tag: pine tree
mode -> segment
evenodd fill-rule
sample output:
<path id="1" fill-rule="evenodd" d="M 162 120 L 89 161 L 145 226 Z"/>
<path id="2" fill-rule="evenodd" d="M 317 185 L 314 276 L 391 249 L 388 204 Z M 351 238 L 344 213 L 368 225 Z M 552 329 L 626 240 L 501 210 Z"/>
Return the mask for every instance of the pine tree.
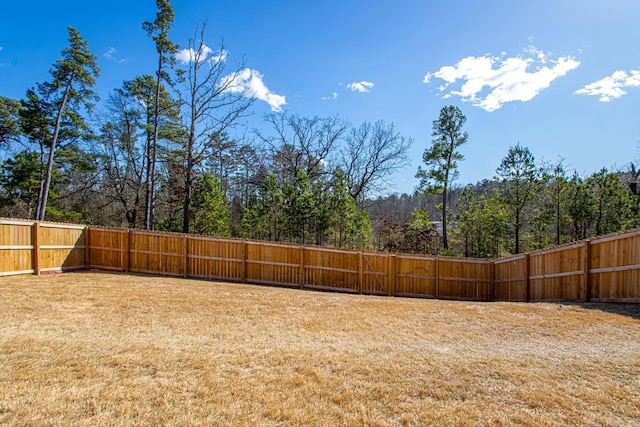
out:
<path id="1" fill-rule="evenodd" d="M 153 22 L 144 22 L 142 26 L 147 35 L 152 38 L 155 43 L 158 55 L 153 102 L 153 129 L 147 154 L 148 158 L 148 171 L 146 187 L 145 229 L 154 229 L 156 173 L 157 156 L 160 122 L 162 81 L 170 81 L 166 68 L 175 64 L 174 55 L 179 47 L 169 39 L 168 32 L 175 19 L 174 10 L 169 0 L 155 0 L 158 11 Z"/>
<path id="2" fill-rule="evenodd" d="M 534 156 L 527 147 L 522 147 L 519 143 L 514 147 L 510 147 L 506 156 L 502 160 L 500 166 L 496 169 L 497 179 L 500 183 L 501 189 L 505 203 L 510 209 L 512 213 L 512 221 L 514 232 L 514 253 L 520 253 L 521 245 L 521 232 L 525 221 L 526 209 L 532 200 L 537 196 L 540 189 L 539 170 L 536 168 Z"/>
<path id="3" fill-rule="evenodd" d="M 198 234 L 226 237 L 231 236 L 230 223 L 230 212 L 229 205 L 222 190 L 222 183 L 218 178 L 211 174 L 203 174 L 199 178 L 194 190 L 192 207 L 194 219 L 191 225 L 190 232 Z"/>
<path id="4" fill-rule="evenodd" d="M 68 26 L 69 38 L 69 47 L 62 50 L 62 58 L 56 62 L 50 72 L 53 77 L 52 81 L 37 85 L 43 101 L 49 106 L 49 111 L 55 115 L 52 121 L 52 135 L 50 140 L 46 171 L 38 205 L 37 220 L 44 220 L 54 164 L 54 158 L 61 134 L 65 127 L 72 132 L 76 131 L 87 130 L 88 128 L 81 115 L 81 107 L 90 109 L 93 101 L 97 100 L 97 95 L 91 90 L 99 73 L 96 57 L 89 51 L 87 42 L 83 40 L 77 29 Z"/>
<path id="5" fill-rule="evenodd" d="M 447 197 L 450 184 L 458 177 L 458 161 L 465 159 L 457 149 L 468 140 L 468 134 L 461 131 L 467 119 L 458 107 L 448 106 L 441 109 L 439 119 L 433 122 L 433 137 L 432 146 L 424 151 L 423 160 L 427 168 L 426 170 L 419 167 L 416 177 L 421 179 L 420 186 L 430 194 L 442 195 L 442 204 L 443 248 L 448 251 L 447 218 Z"/>

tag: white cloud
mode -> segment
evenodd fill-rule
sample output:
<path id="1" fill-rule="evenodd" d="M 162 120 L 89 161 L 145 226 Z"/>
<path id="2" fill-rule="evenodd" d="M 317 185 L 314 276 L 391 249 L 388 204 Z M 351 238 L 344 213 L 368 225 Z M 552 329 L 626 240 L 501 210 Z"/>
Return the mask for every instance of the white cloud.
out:
<path id="1" fill-rule="evenodd" d="M 117 50 L 113 47 L 109 46 L 108 51 L 102 55 L 104 57 L 111 61 L 113 61 L 119 64 L 126 63 L 128 62 L 128 58 L 118 58 L 113 54 L 115 54 Z"/>
<path id="2" fill-rule="evenodd" d="M 195 61 L 196 59 L 200 62 L 210 61 L 216 63 L 221 62 L 225 62 L 230 52 L 224 49 L 215 53 L 210 47 L 203 43 L 199 48 L 198 53 L 192 48 L 186 48 L 179 51 L 175 54 L 176 60 L 182 64 L 186 64 Z"/>
<path id="3" fill-rule="evenodd" d="M 351 90 L 355 92 L 359 92 L 364 93 L 370 92 L 374 85 L 374 83 L 366 81 L 363 81 L 359 82 L 353 82 L 348 84 L 347 87 Z"/>
<path id="4" fill-rule="evenodd" d="M 609 102 L 614 99 L 617 99 L 628 93 L 623 88 L 634 87 L 640 87 L 640 70 L 630 70 L 628 74 L 625 70 L 616 70 L 613 74 L 595 82 L 588 84 L 582 88 L 573 93 L 577 95 L 598 96 L 600 102 Z"/>
<path id="5" fill-rule="evenodd" d="M 263 74 L 256 70 L 245 68 L 240 73 L 228 75 L 222 79 L 222 85 L 229 85 L 228 91 L 234 93 L 242 93 L 246 98 L 254 97 L 269 104 L 272 111 L 278 112 L 282 111 L 282 106 L 286 104 L 286 97 L 272 92 L 265 84 L 263 80 Z"/>
<path id="6" fill-rule="evenodd" d="M 424 84 L 430 84 L 433 79 L 439 79 L 445 82 L 438 88 L 441 93 L 446 91 L 450 86 L 459 80 L 463 82 L 458 90 L 451 90 L 442 95 L 445 99 L 453 95 L 459 96 L 464 102 L 469 102 L 489 112 L 499 109 L 506 103 L 516 101 L 526 102 L 531 100 L 558 78 L 577 68 L 581 63 L 574 58 L 569 56 L 561 57 L 556 60 L 551 59 L 548 55 L 530 45 L 521 55 L 513 57 L 507 57 L 503 51 L 500 57 L 486 55 L 477 57 L 471 56 L 462 59 L 456 64 L 452 66 L 443 66 L 438 71 L 426 74 L 423 80 Z"/>
<path id="7" fill-rule="evenodd" d="M 332 92 L 332 95 L 323 97 L 320 99 L 325 100 L 333 100 L 337 98 L 338 97 L 338 93 L 336 92 Z"/>

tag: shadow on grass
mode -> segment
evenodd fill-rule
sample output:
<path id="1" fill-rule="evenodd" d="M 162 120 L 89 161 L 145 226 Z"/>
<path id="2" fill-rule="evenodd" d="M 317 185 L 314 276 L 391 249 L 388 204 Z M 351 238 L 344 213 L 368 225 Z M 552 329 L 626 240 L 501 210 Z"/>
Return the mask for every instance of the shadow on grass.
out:
<path id="1" fill-rule="evenodd" d="M 634 318 L 640 320 L 640 303 L 591 303 L 569 302 L 562 302 L 563 305 L 580 307 L 586 310 L 598 310 L 613 314 L 617 314 Z"/>

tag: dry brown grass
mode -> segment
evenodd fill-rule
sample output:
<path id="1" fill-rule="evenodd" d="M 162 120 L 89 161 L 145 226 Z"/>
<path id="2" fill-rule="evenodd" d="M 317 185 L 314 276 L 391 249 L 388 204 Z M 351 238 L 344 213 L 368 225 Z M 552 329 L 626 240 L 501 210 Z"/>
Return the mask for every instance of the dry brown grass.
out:
<path id="1" fill-rule="evenodd" d="M 479 303 L 356 296 L 199 281 L 90 272 L 37 277 L 27 276 L 0 279 L 0 424 L 13 425 L 562 425 L 640 425 L 640 306 Z"/>

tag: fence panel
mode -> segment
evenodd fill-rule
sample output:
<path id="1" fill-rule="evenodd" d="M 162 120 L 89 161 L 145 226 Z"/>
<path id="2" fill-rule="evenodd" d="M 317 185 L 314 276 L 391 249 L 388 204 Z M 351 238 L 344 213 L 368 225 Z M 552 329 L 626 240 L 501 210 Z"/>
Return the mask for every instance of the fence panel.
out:
<path id="1" fill-rule="evenodd" d="M 525 254 L 521 254 L 513 257 L 498 260 L 494 261 L 495 267 L 495 299 L 502 301 L 517 301 L 522 302 L 527 301 L 527 271 L 526 264 L 527 262 Z"/>
<path id="2" fill-rule="evenodd" d="M 33 258 L 33 247 L 32 236 L 33 222 L 28 222 L 9 220 L 0 220 L 0 276 L 34 273 Z"/>
<path id="3" fill-rule="evenodd" d="M 120 229 L 112 229 L 97 227 L 91 227 L 88 229 L 89 243 L 89 266 L 92 268 L 109 270 L 124 271 L 128 271 L 128 230 Z"/>
<path id="4" fill-rule="evenodd" d="M 447 258 L 438 258 L 438 297 L 447 299 L 476 300 L 488 301 L 491 297 L 492 273 L 492 262 L 488 260 Z"/>
<path id="5" fill-rule="evenodd" d="M 300 247 L 271 243 L 258 242 L 246 242 L 246 281 L 256 283 L 289 286 L 299 286 L 301 283 L 301 272 L 302 250 Z"/>
<path id="6" fill-rule="evenodd" d="M 436 257 L 425 257 L 402 255 L 396 255 L 396 272 L 395 295 L 402 296 L 414 296 L 436 298 Z"/>
<path id="7" fill-rule="evenodd" d="M 586 300 L 585 252 L 587 245 L 586 241 L 537 252 L 530 253 L 530 298 L 535 301 L 554 300 L 569 300 L 573 301 Z"/>
<path id="8" fill-rule="evenodd" d="M 359 272 L 358 268 L 359 262 L 357 252 L 330 249 L 315 247 L 304 247 L 304 286 L 312 288 L 353 292 L 357 292 L 359 280 L 358 276 Z"/>
<path id="9" fill-rule="evenodd" d="M 188 276 L 207 279 L 238 280 L 243 280 L 243 262 L 244 252 L 243 241 L 216 238 L 193 236 L 189 236 L 187 253 L 188 261 Z"/>
<path id="10" fill-rule="evenodd" d="M 395 261 L 395 257 L 385 253 L 363 253 L 363 261 L 362 266 L 363 274 L 362 293 L 376 295 L 392 295 L 394 290 L 389 288 L 393 285 L 390 282 L 390 270 L 392 276 L 396 266 L 390 265 Z"/>
<path id="11" fill-rule="evenodd" d="M 86 226 L 76 225 L 44 223 L 40 223 L 38 240 L 39 244 L 39 264 L 41 272 L 55 272 L 82 269 L 86 268 L 85 256 Z"/>
<path id="12" fill-rule="evenodd" d="M 591 263 L 590 267 L 591 293 L 591 300 L 601 302 L 640 302 L 640 230 L 626 235 L 618 235 L 591 240 Z"/>
<path id="13" fill-rule="evenodd" d="M 129 243 L 129 270 L 133 272 L 138 272 L 174 276 L 183 276 L 185 264 L 185 252 L 184 235 L 157 233 L 130 230 Z"/>

